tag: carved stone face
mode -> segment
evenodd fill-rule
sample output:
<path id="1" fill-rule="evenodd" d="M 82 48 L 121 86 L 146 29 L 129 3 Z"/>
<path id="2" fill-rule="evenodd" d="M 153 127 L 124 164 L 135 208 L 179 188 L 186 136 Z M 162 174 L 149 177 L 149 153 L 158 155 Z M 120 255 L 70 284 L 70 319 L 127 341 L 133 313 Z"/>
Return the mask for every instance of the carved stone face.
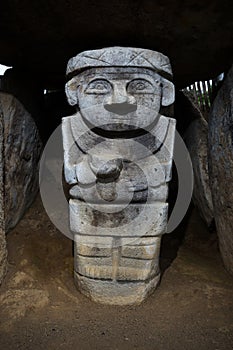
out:
<path id="1" fill-rule="evenodd" d="M 135 129 L 146 129 L 157 119 L 162 102 L 164 88 L 173 89 L 173 85 L 158 74 L 149 69 L 143 68 L 125 68 L 112 67 L 108 68 L 95 68 L 87 70 L 72 79 L 72 83 L 69 85 L 69 89 L 75 93 L 81 114 L 84 119 L 93 126 L 110 131 L 125 131 Z"/>

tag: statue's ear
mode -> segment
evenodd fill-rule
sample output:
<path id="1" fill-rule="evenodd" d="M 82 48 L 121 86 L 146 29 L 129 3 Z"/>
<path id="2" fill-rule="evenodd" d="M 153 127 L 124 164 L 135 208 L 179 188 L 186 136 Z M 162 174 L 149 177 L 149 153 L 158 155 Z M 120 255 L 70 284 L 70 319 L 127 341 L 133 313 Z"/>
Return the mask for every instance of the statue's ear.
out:
<path id="1" fill-rule="evenodd" d="M 166 79 L 164 78 L 162 78 L 162 106 L 168 106 L 170 105 L 174 102 L 175 98 L 175 93 L 174 84 Z"/>
<path id="2" fill-rule="evenodd" d="M 68 103 L 72 106 L 76 105 L 78 104 L 77 91 L 78 86 L 77 85 L 77 81 L 75 77 L 74 77 L 66 83 L 65 88 L 65 92 L 67 97 Z"/>

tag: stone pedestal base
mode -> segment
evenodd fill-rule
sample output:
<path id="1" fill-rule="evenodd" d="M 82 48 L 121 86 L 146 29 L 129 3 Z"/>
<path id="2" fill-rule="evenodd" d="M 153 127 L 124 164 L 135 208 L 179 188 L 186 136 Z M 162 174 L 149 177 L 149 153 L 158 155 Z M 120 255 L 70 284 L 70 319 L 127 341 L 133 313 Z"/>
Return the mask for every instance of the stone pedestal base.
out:
<path id="1" fill-rule="evenodd" d="M 80 275 L 74 271 L 74 276 L 75 284 L 81 293 L 88 297 L 94 301 L 99 303 L 113 305 L 125 305 L 140 304 L 148 295 L 152 294 L 155 289 L 159 283 L 160 279 L 160 274 L 148 281 L 130 281 L 125 282 L 102 280 L 91 279 Z"/>
<path id="2" fill-rule="evenodd" d="M 70 222 L 72 230 L 74 233 L 74 268 L 75 284 L 82 293 L 99 303 L 119 305 L 134 304 L 139 304 L 155 289 L 160 280 L 159 259 L 161 236 L 165 231 L 167 219 L 167 204 L 158 202 L 146 204 L 137 203 L 131 204 L 121 211 L 120 205 L 98 205 L 94 208 L 86 203 L 78 200 L 70 200 Z M 117 212 L 111 212 L 119 208 Z"/>

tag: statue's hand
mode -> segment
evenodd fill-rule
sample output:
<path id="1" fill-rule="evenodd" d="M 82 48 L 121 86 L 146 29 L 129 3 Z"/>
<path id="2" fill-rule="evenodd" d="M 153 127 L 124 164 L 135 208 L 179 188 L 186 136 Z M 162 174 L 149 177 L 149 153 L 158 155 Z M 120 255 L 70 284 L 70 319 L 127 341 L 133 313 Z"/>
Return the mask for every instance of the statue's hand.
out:
<path id="1" fill-rule="evenodd" d="M 123 162 L 122 159 L 115 159 L 107 160 L 99 159 L 98 163 L 90 162 L 90 166 L 99 181 L 116 181 L 120 175 L 123 166 Z"/>

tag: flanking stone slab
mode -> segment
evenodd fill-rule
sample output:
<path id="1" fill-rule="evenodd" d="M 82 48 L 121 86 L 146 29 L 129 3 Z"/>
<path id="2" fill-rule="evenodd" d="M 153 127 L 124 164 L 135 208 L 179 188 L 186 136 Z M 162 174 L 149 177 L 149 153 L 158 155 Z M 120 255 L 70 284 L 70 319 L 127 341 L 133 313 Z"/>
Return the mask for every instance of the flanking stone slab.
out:
<path id="1" fill-rule="evenodd" d="M 224 263 L 227 270 L 233 274 L 233 183 L 232 179 L 233 175 L 233 100 L 233 66 L 229 72 L 213 104 L 209 120 L 209 152 L 210 170 L 211 188 L 213 201 L 214 213 L 218 236 L 221 255 Z"/>
<path id="2" fill-rule="evenodd" d="M 38 190 L 38 166 L 42 148 L 42 146 L 36 125 L 30 114 L 26 111 L 23 105 L 12 95 L 0 92 L 0 107 L 4 120 L 4 169 L 5 177 L 4 181 L 5 193 L 5 230 L 7 231 L 15 226 L 32 202 L 33 201 Z"/>
<path id="3" fill-rule="evenodd" d="M 6 272 L 7 262 L 7 251 L 6 247 L 5 230 L 5 206 L 4 199 L 5 201 L 4 192 L 4 119 L 2 111 L 0 109 L 0 284 L 1 284 Z"/>
<path id="4" fill-rule="evenodd" d="M 30 115 L 25 109 L 23 105 L 12 95 L 6 93 L 0 92 L 0 284 L 6 270 L 6 258 L 7 254 L 5 238 L 5 233 L 15 226 L 30 205 L 34 199 L 38 191 L 38 165 L 42 148 L 42 144 L 35 123 Z"/>
<path id="5" fill-rule="evenodd" d="M 208 144 L 208 123 L 204 118 L 200 116 L 200 118 L 194 120 L 190 125 L 187 130 L 185 134 L 185 141 L 192 161 L 194 176 L 194 184 L 193 199 L 194 203 L 197 207 L 201 216 L 209 228 L 213 224 L 214 218 L 212 195 L 210 186 L 209 167 Z"/>

